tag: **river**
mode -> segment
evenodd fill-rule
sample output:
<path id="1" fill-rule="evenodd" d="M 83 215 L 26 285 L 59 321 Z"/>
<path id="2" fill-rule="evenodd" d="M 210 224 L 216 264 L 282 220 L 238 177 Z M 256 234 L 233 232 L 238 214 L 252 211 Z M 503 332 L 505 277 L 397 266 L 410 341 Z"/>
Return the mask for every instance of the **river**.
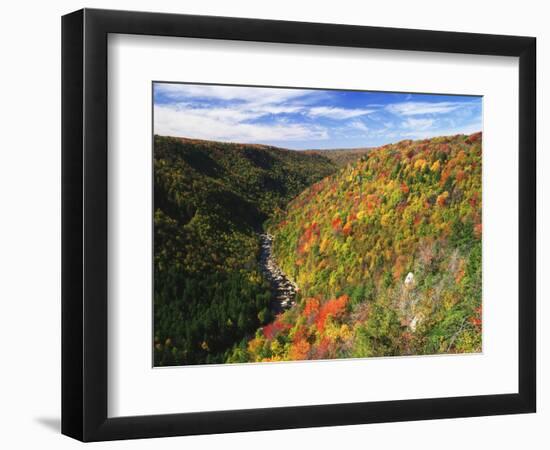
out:
<path id="1" fill-rule="evenodd" d="M 273 236 L 267 233 L 259 234 L 261 248 L 259 261 L 262 272 L 271 285 L 272 297 L 270 308 L 274 314 L 278 314 L 292 307 L 295 303 L 295 299 L 298 288 L 294 282 L 290 280 L 278 265 L 273 254 Z"/>

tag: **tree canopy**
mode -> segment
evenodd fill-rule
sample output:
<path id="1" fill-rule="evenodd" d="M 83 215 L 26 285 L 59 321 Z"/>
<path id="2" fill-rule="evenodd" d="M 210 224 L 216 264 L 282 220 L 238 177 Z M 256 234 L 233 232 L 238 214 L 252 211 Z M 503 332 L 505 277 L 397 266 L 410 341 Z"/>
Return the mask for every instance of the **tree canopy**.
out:
<path id="1" fill-rule="evenodd" d="M 283 270 L 295 280 L 300 289 L 300 300 L 294 308 L 277 317 L 274 323 L 257 331 L 255 337 L 249 341 L 245 352 L 239 349 L 234 360 L 267 361 L 471 352 L 481 352 L 481 133 L 416 141 L 405 141 L 371 150 L 357 161 L 311 186 L 268 221 L 268 229 L 275 237 L 275 255 Z"/>

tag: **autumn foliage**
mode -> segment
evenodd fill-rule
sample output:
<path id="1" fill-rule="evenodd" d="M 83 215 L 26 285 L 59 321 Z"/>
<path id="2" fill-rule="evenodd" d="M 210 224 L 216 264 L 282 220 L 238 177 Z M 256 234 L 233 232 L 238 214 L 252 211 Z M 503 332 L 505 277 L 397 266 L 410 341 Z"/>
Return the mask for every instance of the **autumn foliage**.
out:
<path id="1" fill-rule="evenodd" d="M 327 319 L 331 318 L 336 318 L 342 315 L 345 310 L 349 300 L 349 296 L 345 295 L 340 296 L 340 297 L 326 301 L 322 306 L 319 311 L 315 322 L 318 330 L 321 334 L 324 330 Z"/>
<path id="2" fill-rule="evenodd" d="M 481 149 L 481 132 L 468 136 L 461 135 L 414 141 L 404 141 L 374 149 L 304 191 L 268 221 L 268 228 L 275 237 L 275 253 L 278 263 L 300 288 L 297 304 L 256 335 L 246 353 L 236 353 L 229 361 L 268 361 L 469 352 L 481 352 L 481 240 L 482 236 Z"/>

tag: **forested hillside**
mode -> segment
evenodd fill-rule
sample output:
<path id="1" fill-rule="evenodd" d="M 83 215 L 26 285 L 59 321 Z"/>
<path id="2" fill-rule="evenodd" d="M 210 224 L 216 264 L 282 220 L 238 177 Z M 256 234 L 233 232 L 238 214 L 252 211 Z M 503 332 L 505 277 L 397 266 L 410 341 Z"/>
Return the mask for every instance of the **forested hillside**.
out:
<path id="1" fill-rule="evenodd" d="M 343 167 L 358 160 L 364 156 L 372 150 L 372 148 L 352 148 L 348 149 L 333 149 L 311 150 L 305 150 L 304 153 L 310 154 L 314 154 L 318 155 L 323 156 L 329 159 L 338 167 Z"/>
<path id="2" fill-rule="evenodd" d="M 155 366 L 225 362 L 227 350 L 270 320 L 269 304 L 271 293 L 258 268 L 259 239 L 257 233 L 266 219 L 307 187 L 335 171 L 333 163 L 326 158 L 267 146 L 231 144 L 155 136 L 154 141 L 154 358 Z"/>
<path id="3" fill-rule="evenodd" d="M 298 303 L 266 326 L 259 328 L 253 338 L 235 347 L 229 358 L 230 362 L 261 361 L 472 352 L 481 352 L 481 132 L 468 136 L 443 137 L 419 141 L 405 141 L 371 150 L 360 159 L 309 187 L 268 221 L 268 230 L 274 237 L 274 253 L 279 264 L 300 288 Z"/>

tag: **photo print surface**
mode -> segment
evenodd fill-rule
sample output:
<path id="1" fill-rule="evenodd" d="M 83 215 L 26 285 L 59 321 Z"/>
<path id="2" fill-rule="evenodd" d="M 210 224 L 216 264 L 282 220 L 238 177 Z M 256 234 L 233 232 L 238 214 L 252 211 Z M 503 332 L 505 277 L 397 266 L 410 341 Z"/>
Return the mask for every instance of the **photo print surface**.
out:
<path id="1" fill-rule="evenodd" d="M 155 367 L 206 364 L 249 363 L 444 354 L 481 353 L 482 347 L 482 96 L 193 84 L 169 82 L 153 82 L 154 278 L 153 362 Z"/>

